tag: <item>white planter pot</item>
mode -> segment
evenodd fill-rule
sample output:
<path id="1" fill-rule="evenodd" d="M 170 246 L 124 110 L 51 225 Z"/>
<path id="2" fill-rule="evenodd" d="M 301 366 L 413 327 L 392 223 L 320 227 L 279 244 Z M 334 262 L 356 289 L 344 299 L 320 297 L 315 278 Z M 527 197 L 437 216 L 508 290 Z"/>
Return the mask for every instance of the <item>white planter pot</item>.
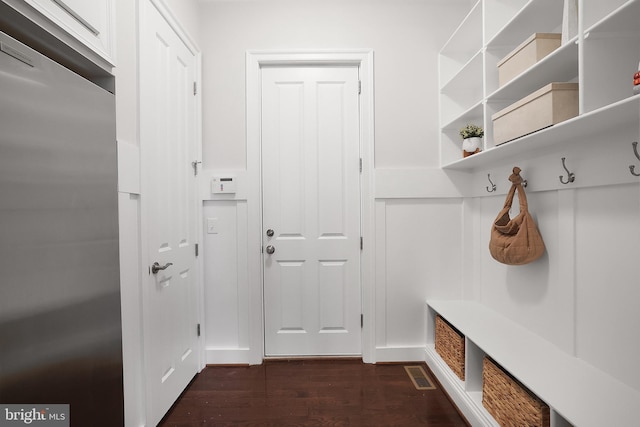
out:
<path id="1" fill-rule="evenodd" d="M 462 144 L 463 152 L 464 157 L 474 154 L 481 151 L 482 143 L 482 138 L 476 137 L 472 137 L 464 139 Z"/>

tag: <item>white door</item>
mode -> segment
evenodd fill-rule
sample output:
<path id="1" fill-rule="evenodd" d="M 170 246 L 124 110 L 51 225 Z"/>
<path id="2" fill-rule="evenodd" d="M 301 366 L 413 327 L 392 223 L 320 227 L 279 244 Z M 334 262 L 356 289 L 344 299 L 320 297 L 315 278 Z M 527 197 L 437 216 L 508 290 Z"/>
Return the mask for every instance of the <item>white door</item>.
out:
<path id="1" fill-rule="evenodd" d="M 196 157 L 196 99 L 193 88 L 196 77 L 196 59 L 149 0 L 142 1 L 141 27 L 140 70 L 141 151 L 143 166 L 143 227 L 146 231 L 149 267 L 147 283 L 143 290 L 145 357 L 147 392 L 147 425 L 157 424 L 198 371 L 197 294 L 195 251 L 196 223 L 196 183 L 191 163 Z M 154 273 L 151 266 L 154 262 L 162 269 Z"/>
<path id="2" fill-rule="evenodd" d="M 353 66 L 287 67 L 263 67 L 262 72 L 262 141 L 265 338 L 265 356 L 361 355 L 360 230 L 359 103 L 358 67 Z"/>

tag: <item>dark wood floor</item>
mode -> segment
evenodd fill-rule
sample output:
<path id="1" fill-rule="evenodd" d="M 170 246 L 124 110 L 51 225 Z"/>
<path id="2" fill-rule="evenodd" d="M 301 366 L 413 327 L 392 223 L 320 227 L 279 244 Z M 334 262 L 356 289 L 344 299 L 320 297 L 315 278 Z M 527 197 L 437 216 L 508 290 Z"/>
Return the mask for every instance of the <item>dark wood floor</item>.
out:
<path id="1" fill-rule="evenodd" d="M 439 386 L 425 364 L 421 365 L 436 386 L 436 390 L 417 390 L 407 374 L 403 364 L 365 364 L 357 360 L 295 360 L 291 361 L 268 361 L 261 365 L 248 367 L 207 367 L 199 374 L 160 424 L 163 427 L 212 426 L 384 426 L 428 426 L 451 427 L 468 425 L 453 406 Z"/>

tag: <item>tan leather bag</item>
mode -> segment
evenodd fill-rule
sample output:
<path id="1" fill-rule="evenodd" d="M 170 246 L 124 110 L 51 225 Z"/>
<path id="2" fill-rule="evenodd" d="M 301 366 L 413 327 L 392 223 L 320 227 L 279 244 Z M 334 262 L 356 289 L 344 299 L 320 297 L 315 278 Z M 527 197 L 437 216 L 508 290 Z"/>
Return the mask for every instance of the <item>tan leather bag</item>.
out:
<path id="1" fill-rule="evenodd" d="M 493 258 L 502 263 L 510 265 L 521 265 L 529 263 L 539 258 L 545 251 L 544 243 L 536 225 L 528 210 L 528 206 L 520 175 L 520 168 L 514 166 L 513 173 L 509 178 L 512 184 L 503 208 L 498 215 L 492 226 L 489 248 Z M 520 213 L 511 220 L 509 213 L 516 190 L 518 191 Z"/>

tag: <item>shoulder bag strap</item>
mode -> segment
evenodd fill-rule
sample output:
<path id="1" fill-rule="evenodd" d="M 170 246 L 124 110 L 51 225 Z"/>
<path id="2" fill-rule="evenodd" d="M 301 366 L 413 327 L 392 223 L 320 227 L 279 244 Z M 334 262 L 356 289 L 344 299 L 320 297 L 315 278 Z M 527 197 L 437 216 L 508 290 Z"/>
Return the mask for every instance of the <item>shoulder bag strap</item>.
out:
<path id="1" fill-rule="evenodd" d="M 513 167 L 513 174 L 509 177 L 509 181 L 511 181 L 512 185 L 506 200 L 505 203 L 505 207 L 511 207 L 514 195 L 516 190 L 518 191 L 518 196 L 519 202 L 520 212 L 524 212 L 528 211 L 528 205 L 526 195 L 523 188 L 522 183 L 522 179 L 519 174 L 520 174 L 521 170 L 519 167 Z"/>

